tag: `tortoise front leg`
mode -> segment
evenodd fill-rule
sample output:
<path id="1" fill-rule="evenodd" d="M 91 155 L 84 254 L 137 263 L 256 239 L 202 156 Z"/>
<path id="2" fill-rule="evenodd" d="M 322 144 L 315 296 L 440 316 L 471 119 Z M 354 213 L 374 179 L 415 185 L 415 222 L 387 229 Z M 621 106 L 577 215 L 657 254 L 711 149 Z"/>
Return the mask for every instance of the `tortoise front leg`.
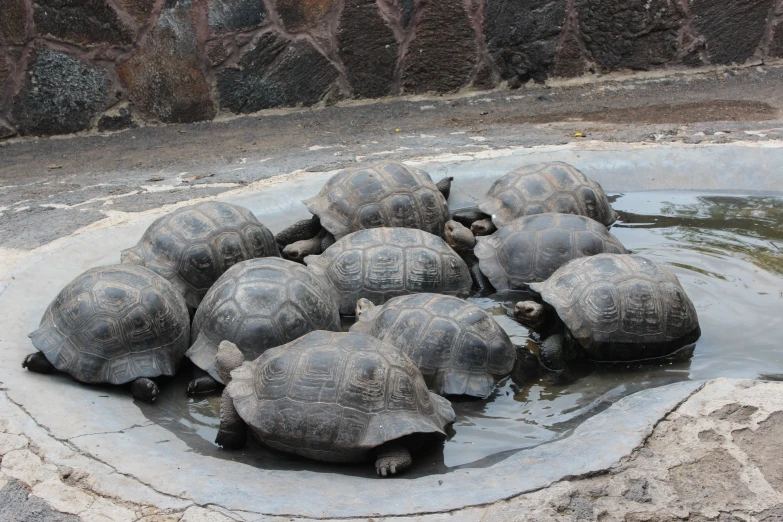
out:
<path id="1" fill-rule="evenodd" d="M 196 378 L 190 381 L 187 388 L 187 395 L 199 395 L 211 393 L 217 391 L 221 386 L 221 384 L 210 376 L 206 375 L 201 377 Z"/>
<path id="2" fill-rule="evenodd" d="M 467 264 L 473 280 L 473 290 L 477 296 L 485 296 L 493 294 L 497 291 L 496 290 L 489 280 L 480 269 L 480 264 L 478 259 L 474 254 L 464 255 L 463 258 Z"/>
<path id="3" fill-rule="evenodd" d="M 54 373 L 56 369 L 49 361 L 42 352 L 35 352 L 27 356 L 22 363 L 22 367 L 37 373 L 48 374 Z"/>
<path id="4" fill-rule="evenodd" d="M 316 236 L 321 229 L 320 221 L 317 216 L 313 216 L 312 218 L 296 222 L 276 235 L 275 239 L 281 249 L 295 242 L 302 240 L 310 239 Z"/>
<path id="5" fill-rule="evenodd" d="M 559 372 L 566 370 L 567 366 L 566 344 L 567 342 L 565 335 L 561 333 L 556 333 L 543 340 L 540 345 L 539 352 L 542 365 L 549 370 Z"/>
<path id="6" fill-rule="evenodd" d="M 131 383 L 131 392 L 136 399 L 151 403 L 155 401 L 159 393 L 159 389 L 156 383 L 151 379 L 143 377 L 135 380 Z"/>
<path id="7" fill-rule="evenodd" d="M 243 448 L 247 442 L 247 432 L 246 425 L 234 407 L 233 401 L 226 388 L 223 392 L 221 399 L 220 418 L 220 427 L 215 442 L 223 448 L 231 450 L 238 450 Z"/>
<path id="8" fill-rule="evenodd" d="M 375 464 L 376 472 L 379 476 L 385 477 L 399 473 L 411 466 L 412 462 L 412 457 L 408 449 L 401 443 L 397 441 L 392 441 L 382 445 L 376 449 L 376 460 Z"/>

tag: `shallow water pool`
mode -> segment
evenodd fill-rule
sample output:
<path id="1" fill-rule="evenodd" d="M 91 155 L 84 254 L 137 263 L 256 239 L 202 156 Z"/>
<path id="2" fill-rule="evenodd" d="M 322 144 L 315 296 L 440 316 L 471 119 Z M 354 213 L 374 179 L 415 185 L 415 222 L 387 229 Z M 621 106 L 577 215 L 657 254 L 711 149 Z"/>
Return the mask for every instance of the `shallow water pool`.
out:
<path id="1" fill-rule="evenodd" d="M 453 400 L 457 418 L 446 442 L 419 455 L 407 477 L 447 472 L 457 467 L 483 467 L 494 463 L 518 451 L 565 436 L 584 419 L 599 412 L 626 395 L 644 389 L 683 380 L 728 377 L 774 379 L 783 378 L 783 196 L 684 192 L 640 192 L 614 195 L 611 200 L 622 219 L 611 230 L 630 250 L 667 266 L 676 273 L 697 308 L 703 333 L 691 360 L 625 368 L 593 366 L 580 369 L 566 382 L 520 365 L 488 400 Z M 164 387 L 156 405 L 142 405 L 145 416 L 171 430 L 195 451 L 221 458 L 233 459 L 269 469 L 303 469 L 371 476 L 373 467 L 328 465 L 282 454 L 254 445 L 236 453 L 220 451 L 213 443 L 218 426 L 219 396 L 188 398 L 182 392 L 190 375 L 182 375 L 177 382 Z M 526 330 L 505 315 L 524 293 L 506 293 L 471 301 L 493 313 L 521 350 L 536 349 Z"/>

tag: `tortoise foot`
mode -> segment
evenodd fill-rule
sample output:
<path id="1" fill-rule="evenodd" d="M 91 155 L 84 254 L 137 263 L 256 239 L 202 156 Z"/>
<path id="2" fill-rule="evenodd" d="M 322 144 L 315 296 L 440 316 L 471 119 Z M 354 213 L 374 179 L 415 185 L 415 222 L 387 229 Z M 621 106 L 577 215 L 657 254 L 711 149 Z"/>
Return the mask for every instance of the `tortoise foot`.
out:
<path id="1" fill-rule="evenodd" d="M 204 376 L 191 380 L 189 383 L 186 391 L 187 395 L 197 395 L 213 393 L 218 390 L 221 386 L 216 380 L 209 376 Z"/>
<path id="2" fill-rule="evenodd" d="M 148 378 L 139 378 L 131 383 L 131 392 L 136 399 L 151 403 L 156 400 L 159 393 L 159 389 L 156 383 L 152 380 Z"/>
<path id="3" fill-rule="evenodd" d="M 222 422 L 214 443 L 227 450 L 238 450 L 243 448 L 247 442 L 247 435 L 245 425 L 231 427 L 234 429 L 224 427 Z"/>
<path id="4" fill-rule="evenodd" d="M 386 450 L 379 450 L 375 464 L 376 472 L 379 476 L 385 477 L 397 474 L 411 466 L 412 462 L 412 458 L 407 448 L 397 446 Z"/>
<path id="5" fill-rule="evenodd" d="M 35 352 L 27 356 L 22 363 L 22 367 L 37 373 L 48 374 L 54 373 L 55 369 L 42 352 Z"/>

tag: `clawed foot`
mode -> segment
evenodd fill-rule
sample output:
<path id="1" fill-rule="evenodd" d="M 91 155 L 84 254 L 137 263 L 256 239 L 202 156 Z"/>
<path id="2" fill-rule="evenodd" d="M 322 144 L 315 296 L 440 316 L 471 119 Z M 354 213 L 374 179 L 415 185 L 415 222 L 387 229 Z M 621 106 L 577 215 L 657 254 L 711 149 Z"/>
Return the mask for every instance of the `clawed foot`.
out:
<path id="1" fill-rule="evenodd" d="M 196 378 L 189 382 L 187 389 L 187 395 L 198 395 L 212 393 L 218 390 L 221 386 L 216 380 L 209 376 L 203 376 L 205 377 Z"/>
<path id="2" fill-rule="evenodd" d="M 404 448 L 394 449 L 380 452 L 375 463 L 376 473 L 380 476 L 384 477 L 394 475 L 407 469 L 412 463 L 412 458 L 408 450 Z"/>
<path id="3" fill-rule="evenodd" d="M 216 437 L 215 442 L 218 445 L 227 450 L 238 450 L 243 448 L 247 442 L 247 433 L 244 426 L 240 426 L 235 429 L 225 429 L 221 426 Z"/>
<path id="4" fill-rule="evenodd" d="M 27 356 L 22 363 L 22 367 L 37 373 L 48 374 L 53 373 L 55 369 L 42 352 L 36 352 Z"/>
<path id="5" fill-rule="evenodd" d="M 159 393 L 159 389 L 156 383 L 152 380 L 148 378 L 138 378 L 131 385 L 131 391 L 134 397 L 137 399 L 148 402 L 153 402 L 156 400 Z"/>

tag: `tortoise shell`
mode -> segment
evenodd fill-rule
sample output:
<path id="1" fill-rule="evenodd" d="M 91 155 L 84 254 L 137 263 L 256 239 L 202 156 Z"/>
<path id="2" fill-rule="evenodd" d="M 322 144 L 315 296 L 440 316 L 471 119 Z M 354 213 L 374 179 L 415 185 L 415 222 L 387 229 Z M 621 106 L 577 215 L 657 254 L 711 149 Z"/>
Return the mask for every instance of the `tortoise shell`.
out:
<path id="1" fill-rule="evenodd" d="M 143 265 L 169 280 L 184 296 L 188 305 L 195 309 L 214 282 L 230 267 L 239 262 L 249 259 L 269 256 L 280 257 L 278 247 L 271 232 L 246 208 L 222 202 L 206 202 L 179 209 L 154 221 L 145 232 L 137 246 L 122 251 L 121 262 Z"/>
<path id="2" fill-rule="evenodd" d="M 354 316 L 357 300 L 365 297 L 377 306 L 396 296 L 428 292 L 467 297 L 473 284 L 466 262 L 439 237 L 423 231 L 403 228 L 377 228 L 355 232 L 338 241 L 319 256 L 308 256 L 305 261 L 309 268 L 320 277 L 325 277 L 337 291 L 340 314 Z"/>
<path id="3" fill-rule="evenodd" d="M 385 227 L 396 227 L 420 229 L 439 236 L 443 236 L 445 224 L 449 219 L 448 203 L 426 172 L 397 163 L 382 163 L 377 165 L 345 170 L 329 179 L 317 196 L 303 201 L 311 213 L 319 217 L 322 225 L 338 239 L 358 230 Z"/>
<path id="4" fill-rule="evenodd" d="M 523 216 L 553 212 L 586 216 L 608 226 L 618 219 L 601 186 L 572 166 L 562 162 L 527 165 L 511 172 L 496 181 L 478 205 L 481 211 L 491 216 L 494 224 L 499 228 L 507 225 L 515 219 Z"/>
<path id="5" fill-rule="evenodd" d="M 146 268 L 133 265 L 111 265 L 88 270 L 65 286 L 47 308 L 37 330 L 30 334 L 32 342 L 58 370 L 65 372 L 81 382 L 123 384 L 141 377 L 153 378 L 163 375 L 170 376 L 175 374 L 189 343 L 189 314 L 185 302 L 168 281 Z"/>
<path id="6" fill-rule="evenodd" d="M 468 395 L 483 398 L 489 397 L 495 387 L 497 378 L 505 377 L 512 371 L 517 351 L 506 333 L 489 314 L 477 306 L 458 298 L 433 294 L 417 294 L 394 298 L 382 306 L 361 314 L 351 331 L 363 332 L 401 349 L 418 367 L 431 389 L 441 395 Z"/>
<path id="7" fill-rule="evenodd" d="M 273 448 L 315 459 L 336 462 L 363 461 L 372 449 L 386 442 L 417 434 L 440 439 L 445 438 L 444 428 L 455 420 L 455 415 L 448 401 L 428 391 L 425 382 L 415 365 L 395 347 L 363 334 L 316 331 L 278 348 L 270 349 L 254 361 L 246 362 L 231 372 L 232 379 L 227 389 L 237 411 L 257 438 Z"/>
<path id="8" fill-rule="evenodd" d="M 221 381 L 214 364 L 220 342 L 226 340 L 234 343 L 248 360 L 255 359 L 267 349 L 282 345 L 314 330 L 340 331 L 341 327 L 337 299 L 332 289 L 302 265 L 279 258 L 263 258 L 245 261 L 232 266 L 215 284 L 206 295 L 194 318 L 191 334 L 194 343 L 186 354 L 197 366 L 206 371 L 216 380 Z"/>
<path id="9" fill-rule="evenodd" d="M 553 274 L 547 281 L 530 285 L 531 289 L 539 293 L 544 301 L 553 307 L 573 338 L 584 350 L 588 358 L 600 361 L 634 361 L 664 357 L 697 340 L 701 333 L 696 310 L 675 275 L 645 258 L 635 255 L 600 254 L 571 261 Z"/>
<path id="10" fill-rule="evenodd" d="M 601 224 L 587 217 L 568 214 L 547 213 L 520 218 L 500 229 L 490 236 L 478 237 L 475 252 L 481 271 L 497 290 L 516 289 L 526 289 L 528 283 L 544 281 L 563 265 L 572 259 L 604 253 L 623 254 L 629 253 L 618 239 Z"/>

